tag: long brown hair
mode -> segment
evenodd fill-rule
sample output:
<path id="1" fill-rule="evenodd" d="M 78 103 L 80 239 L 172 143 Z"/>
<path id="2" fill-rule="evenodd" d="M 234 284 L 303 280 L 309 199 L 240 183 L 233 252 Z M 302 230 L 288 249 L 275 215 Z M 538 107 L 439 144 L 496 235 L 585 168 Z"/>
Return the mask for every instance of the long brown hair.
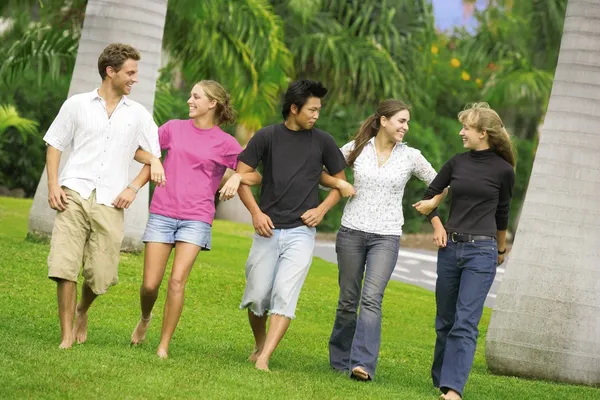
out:
<path id="1" fill-rule="evenodd" d="M 462 124 L 475 129 L 479 132 L 485 131 L 488 135 L 488 141 L 490 148 L 505 160 L 514 168 L 516 165 L 516 154 L 513 143 L 510 136 L 506 130 L 502 121 L 497 112 L 490 108 L 489 104 L 484 102 L 480 102 L 467 105 L 464 110 L 458 114 L 458 119 Z"/>
<path id="2" fill-rule="evenodd" d="M 218 82 L 211 80 L 202 80 L 197 83 L 202 89 L 208 98 L 217 102 L 214 118 L 214 123 L 219 126 L 225 123 L 231 124 L 235 122 L 235 112 L 230 103 L 230 96 L 227 92 Z"/>
<path id="3" fill-rule="evenodd" d="M 371 138 L 376 136 L 381 126 L 381 118 L 384 117 L 389 119 L 399 112 L 405 110 L 409 110 L 409 106 L 401 101 L 393 99 L 387 99 L 380 103 L 375 113 L 369 116 L 362 124 L 353 138 L 354 142 L 353 149 L 348 156 L 347 162 L 350 167 L 353 167 L 355 161 Z"/>

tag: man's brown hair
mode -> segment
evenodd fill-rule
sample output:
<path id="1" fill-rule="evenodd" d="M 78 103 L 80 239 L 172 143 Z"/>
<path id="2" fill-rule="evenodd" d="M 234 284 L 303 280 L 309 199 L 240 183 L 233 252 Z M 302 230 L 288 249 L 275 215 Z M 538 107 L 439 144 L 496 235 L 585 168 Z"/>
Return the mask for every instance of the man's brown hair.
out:
<path id="1" fill-rule="evenodd" d="M 112 43 L 105 48 L 98 59 L 98 71 L 103 81 L 107 77 L 106 68 L 111 67 L 117 72 L 121 69 L 126 60 L 131 59 L 137 61 L 139 61 L 141 57 L 139 52 L 133 47 L 129 45 L 120 43 Z"/>

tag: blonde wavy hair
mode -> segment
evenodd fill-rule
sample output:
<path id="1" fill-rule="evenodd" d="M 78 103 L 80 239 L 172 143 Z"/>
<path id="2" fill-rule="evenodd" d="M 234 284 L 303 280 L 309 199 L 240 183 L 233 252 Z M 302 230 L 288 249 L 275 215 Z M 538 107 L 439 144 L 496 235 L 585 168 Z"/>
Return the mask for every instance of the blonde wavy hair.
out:
<path id="1" fill-rule="evenodd" d="M 215 100 L 217 104 L 214 117 L 216 125 L 221 125 L 225 123 L 232 124 L 235 122 L 235 112 L 230 103 L 230 95 L 218 82 L 211 80 L 201 80 L 195 84 L 200 86 L 206 95 L 211 100 Z"/>
<path id="2" fill-rule="evenodd" d="M 516 152 L 510 136 L 505 128 L 503 123 L 498 113 L 491 108 L 488 103 L 482 102 L 467 105 L 464 110 L 458 114 L 458 120 L 464 125 L 474 129 L 479 132 L 485 131 L 488 136 L 488 141 L 490 148 L 505 160 L 514 168 L 516 165 Z"/>

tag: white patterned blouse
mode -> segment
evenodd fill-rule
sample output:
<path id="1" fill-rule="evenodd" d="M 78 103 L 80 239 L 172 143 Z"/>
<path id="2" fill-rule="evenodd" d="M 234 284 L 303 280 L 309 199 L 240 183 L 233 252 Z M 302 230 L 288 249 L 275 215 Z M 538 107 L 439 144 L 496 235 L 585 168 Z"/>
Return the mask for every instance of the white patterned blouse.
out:
<path id="1" fill-rule="evenodd" d="M 341 225 L 348 228 L 365 232 L 383 235 L 401 235 L 404 221 L 402 204 L 404 189 L 412 174 L 429 185 L 435 177 L 437 173 L 419 150 L 410 147 L 403 143 L 396 144 L 385 164 L 380 167 L 378 163 L 374 139 L 373 137 L 365 146 L 355 161 L 353 168 L 356 195 L 349 199 L 344 209 Z M 341 147 L 342 152 L 347 159 L 354 146 L 354 140 Z"/>

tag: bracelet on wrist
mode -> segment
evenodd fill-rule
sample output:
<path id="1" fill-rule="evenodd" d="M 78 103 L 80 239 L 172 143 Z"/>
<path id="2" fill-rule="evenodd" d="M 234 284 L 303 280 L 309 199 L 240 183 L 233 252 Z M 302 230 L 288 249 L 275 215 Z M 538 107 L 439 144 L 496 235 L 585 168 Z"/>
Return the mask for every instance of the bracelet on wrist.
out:
<path id="1" fill-rule="evenodd" d="M 132 184 L 128 184 L 127 187 L 128 188 L 135 192 L 137 194 L 139 190 L 140 189 L 135 188 Z"/>
<path id="2" fill-rule="evenodd" d="M 500 255 L 504 255 L 506 253 L 506 249 L 502 250 L 499 250 L 498 248 L 498 254 Z"/>

